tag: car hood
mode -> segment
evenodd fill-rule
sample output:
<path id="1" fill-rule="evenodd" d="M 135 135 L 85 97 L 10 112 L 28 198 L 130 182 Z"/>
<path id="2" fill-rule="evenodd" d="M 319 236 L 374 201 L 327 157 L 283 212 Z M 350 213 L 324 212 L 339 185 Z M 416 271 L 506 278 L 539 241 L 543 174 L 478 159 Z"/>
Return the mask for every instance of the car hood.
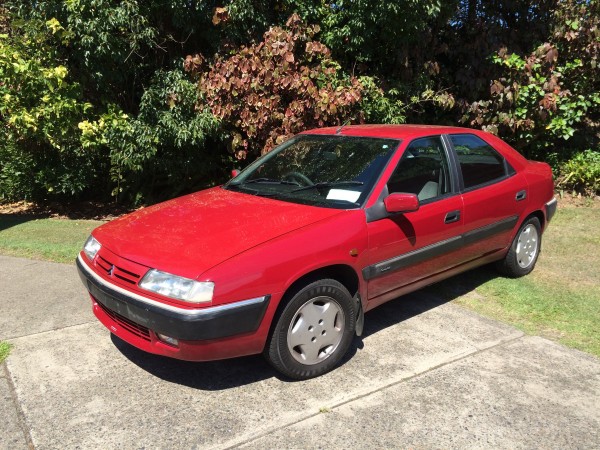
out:
<path id="1" fill-rule="evenodd" d="M 104 224 L 93 232 L 96 239 L 106 248 L 121 257 L 139 264 L 190 278 L 197 278 L 208 269 L 251 248 L 287 233 L 340 213 L 340 210 L 295 204 L 227 190 L 217 187 L 185 196 L 140 210 Z"/>

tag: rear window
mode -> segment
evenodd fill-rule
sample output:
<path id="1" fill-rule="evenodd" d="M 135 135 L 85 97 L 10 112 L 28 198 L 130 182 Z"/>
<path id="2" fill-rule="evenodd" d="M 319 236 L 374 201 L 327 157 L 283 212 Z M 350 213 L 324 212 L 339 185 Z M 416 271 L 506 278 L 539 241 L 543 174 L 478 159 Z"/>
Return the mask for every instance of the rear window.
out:
<path id="1" fill-rule="evenodd" d="M 504 159 L 501 155 L 482 139 L 474 135 L 466 134 L 460 135 L 450 135 L 449 137 L 455 149 L 461 169 L 465 189 L 473 188 L 477 186 L 491 183 L 506 176 L 506 167 Z"/>

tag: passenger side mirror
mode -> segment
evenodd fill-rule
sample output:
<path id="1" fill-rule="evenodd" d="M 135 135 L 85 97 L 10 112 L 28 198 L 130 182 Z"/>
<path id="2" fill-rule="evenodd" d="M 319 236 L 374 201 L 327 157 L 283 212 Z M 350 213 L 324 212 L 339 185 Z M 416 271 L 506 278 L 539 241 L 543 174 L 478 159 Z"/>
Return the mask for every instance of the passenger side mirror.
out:
<path id="1" fill-rule="evenodd" d="M 384 203 L 386 211 L 390 213 L 397 213 L 417 211 L 419 208 L 419 202 L 418 198 L 416 194 L 408 193 L 393 193 L 384 198 Z"/>

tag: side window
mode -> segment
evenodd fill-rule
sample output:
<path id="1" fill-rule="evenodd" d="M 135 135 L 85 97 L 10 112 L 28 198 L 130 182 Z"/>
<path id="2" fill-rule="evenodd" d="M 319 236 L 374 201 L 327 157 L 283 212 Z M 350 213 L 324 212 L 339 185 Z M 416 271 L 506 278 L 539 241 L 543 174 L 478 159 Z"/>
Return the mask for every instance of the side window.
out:
<path id="1" fill-rule="evenodd" d="M 503 157 L 488 144 L 480 138 L 474 135 L 468 134 L 460 135 L 448 135 L 455 149 L 461 169 L 464 183 L 465 189 L 488 183 L 506 176 L 506 168 Z"/>
<path id="2" fill-rule="evenodd" d="M 389 193 L 399 192 L 412 193 L 417 195 L 420 201 L 431 199 L 444 195 L 451 190 L 447 159 L 440 136 L 416 139 L 409 144 L 387 184 Z"/>

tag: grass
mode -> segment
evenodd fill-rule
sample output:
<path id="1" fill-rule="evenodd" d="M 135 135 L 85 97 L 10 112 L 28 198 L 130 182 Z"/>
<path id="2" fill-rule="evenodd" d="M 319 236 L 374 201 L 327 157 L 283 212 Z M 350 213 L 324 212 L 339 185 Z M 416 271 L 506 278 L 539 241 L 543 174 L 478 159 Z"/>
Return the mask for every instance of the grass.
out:
<path id="1" fill-rule="evenodd" d="M 32 219 L 24 216 L 0 214 L 0 254 L 45 260 L 72 264 L 91 230 L 103 223 L 102 221 L 84 220 L 42 219 Z M 7 358 L 10 352 L 11 346 L 8 342 L 0 341 L 0 364 Z"/>
<path id="2" fill-rule="evenodd" d="M 11 346 L 8 342 L 0 341 L 0 364 L 7 358 L 10 352 Z"/>
<path id="3" fill-rule="evenodd" d="M 429 288 L 437 294 L 456 299 L 455 303 L 487 316 L 512 324 L 527 333 L 543 336 L 600 357 L 600 307 L 600 271 L 600 232 L 597 227 L 600 220 L 600 208 L 560 208 L 543 236 L 541 254 L 535 269 L 530 275 L 517 279 L 500 278 L 492 268 L 487 267 L 469 272 Z"/>
<path id="4" fill-rule="evenodd" d="M 600 207 L 560 207 L 543 237 L 542 253 L 533 273 L 523 278 L 511 279 L 499 277 L 493 269 L 486 267 L 471 271 L 428 288 L 430 292 L 487 316 L 509 323 L 530 334 L 541 335 L 600 357 L 600 307 L 600 232 L 597 225 L 600 221 Z M 103 222 L 83 220 L 48 219 L 26 220 L 22 216 L 0 215 L 0 254 L 11 255 L 59 262 L 72 263 L 91 230 Z M 6 343 L 1 343 L 0 352 L 5 352 Z"/>
<path id="5" fill-rule="evenodd" d="M 32 219 L 22 216 L 0 214 L 0 254 L 52 261 L 64 263 L 72 263 L 81 249 L 87 237 L 93 229 L 104 222 L 89 220 L 72 220 L 47 218 L 43 219 Z"/>

